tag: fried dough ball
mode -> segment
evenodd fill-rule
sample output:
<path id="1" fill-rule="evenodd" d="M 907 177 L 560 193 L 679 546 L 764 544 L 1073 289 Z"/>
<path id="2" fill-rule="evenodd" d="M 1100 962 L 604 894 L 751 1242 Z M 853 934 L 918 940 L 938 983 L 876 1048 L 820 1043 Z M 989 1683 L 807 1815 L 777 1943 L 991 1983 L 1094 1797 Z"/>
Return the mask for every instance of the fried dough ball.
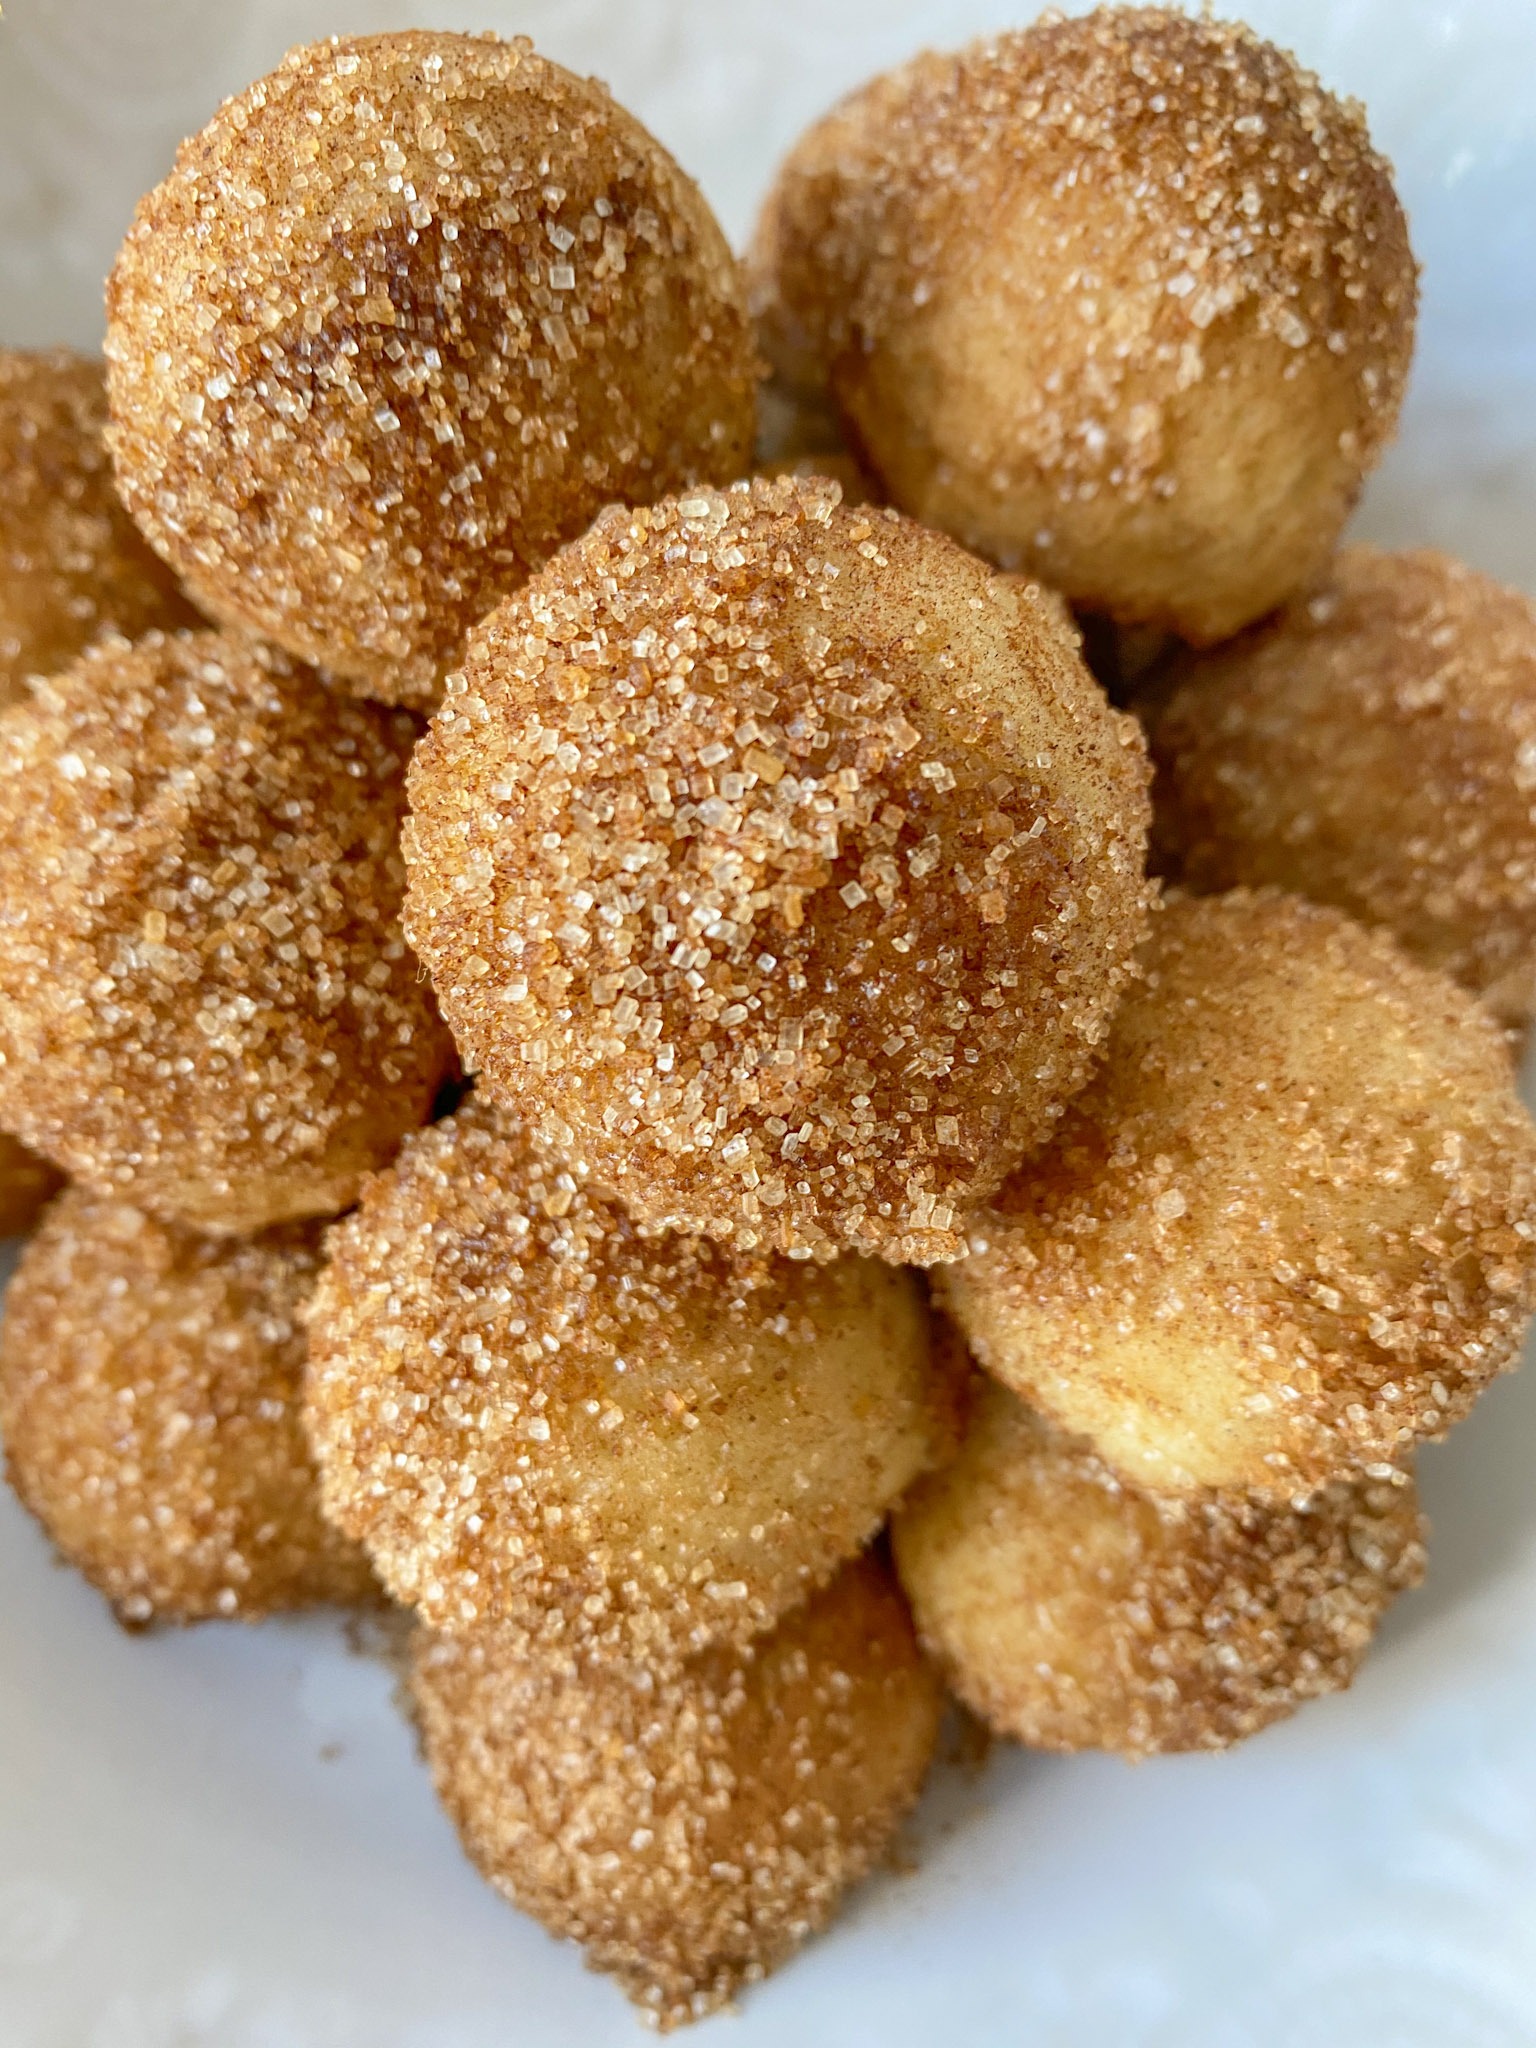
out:
<path id="1" fill-rule="evenodd" d="M 665 1659 L 760 1632 L 872 1537 L 903 1487 L 954 1446 L 959 1375 L 931 1361 L 926 1303 L 914 1277 L 859 1258 L 820 1268 L 733 1252 L 707 1240 L 642 1237 L 617 1205 L 585 1189 L 478 1098 L 408 1143 L 393 1171 L 371 1182 L 357 1211 L 335 1228 L 312 1314 L 308 1420 L 331 1518 L 368 1547 L 385 1585 L 440 1629 L 497 1624 L 526 1652 L 554 1659 Z"/>
<path id="2" fill-rule="evenodd" d="M 1225 1488 L 1285 1502 L 1362 1467 L 1372 1473 L 1462 1417 L 1486 1382 L 1513 1363 L 1536 1295 L 1536 1130 L 1517 1096 L 1503 1032 L 1465 992 L 1338 913 L 1266 891 L 1171 901 L 1154 923 L 1145 984 L 1120 1009 L 1101 1070 L 1069 1111 L 1049 1151 L 1010 1179 L 968 1260 L 943 1275 L 943 1295 L 982 1364 L 1136 1483 L 1158 1489 Z"/>
<path id="3" fill-rule="evenodd" d="M 1510 1023 L 1530 1019 L 1536 1000 L 1536 608 L 1529 599 L 1434 551 L 1392 553 L 1356 546 L 1340 554 L 1325 585 L 1243 639 L 1189 664 L 1151 722 L 1159 772 L 1158 834 L 1164 860 L 1198 891 L 1270 882 L 1388 928 L 1406 950 L 1478 991 Z"/>
<path id="4" fill-rule="evenodd" d="M 280 653 L 230 635 L 153 633 L 136 644 L 106 640 L 0 717 L 0 1115 L 9 1129 L 80 1181 L 175 1220 L 234 1233 L 346 1207 L 360 1182 L 427 1114 L 452 1049 L 400 931 L 402 773 L 418 727 L 407 714 L 340 699 Z"/>
<path id="5" fill-rule="evenodd" d="M 26 677 L 62 668 L 108 627 L 133 637 L 151 628 L 193 625 L 198 619 L 165 566 L 147 546 L 117 497 L 103 437 L 107 412 L 101 365 L 64 351 L 0 351 L 0 705 L 22 696 Z"/>
<path id="6" fill-rule="evenodd" d="M 894 513 L 848 509 L 826 481 L 785 478 L 610 513 L 479 628 L 412 767 L 407 922 L 465 1058 L 486 1089 L 649 1222 L 824 1259 L 849 1248 L 920 1265 L 960 1255 L 965 1215 L 1052 1126 L 1090 1068 L 1145 926 L 1146 764 L 1139 727 L 1109 709 L 1047 600 Z"/>
<path id="7" fill-rule="evenodd" d="M 1159 8 L 1109 7 L 1074 20 L 1053 16 L 945 57 L 929 54 L 857 91 L 803 137 L 784 164 L 755 238 L 753 294 L 771 364 L 789 382 L 832 391 L 854 446 L 900 507 L 1008 566 L 1027 568 L 1083 607 L 1208 643 L 1229 635 L 1292 594 L 1322 565 L 1366 475 L 1394 430 L 1412 347 L 1417 281 L 1401 207 L 1356 105 L 1335 100 L 1287 54 L 1242 27 Z"/>
<path id="8" fill-rule="evenodd" d="M 50 1163 L 40 1158 L 14 1138 L 0 1131 L 0 1238 L 21 1236 L 30 1231 L 42 1209 L 63 1184 L 63 1178 Z"/>
<path id="9" fill-rule="evenodd" d="M 142 203 L 108 286 L 108 353 L 114 459 L 125 501 L 213 616 L 253 628 L 367 693 L 397 702 L 429 704 L 469 625 L 613 500 L 645 502 L 696 478 L 722 482 L 741 472 L 752 448 L 757 363 L 738 268 L 704 199 L 656 141 L 601 86 L 537 57 L 528 42 L 423 31 L 324 41 L 292 52 L 275 72 L 226 104 Z"/>
<path id="10" fill-rule="evenodd" d="M 833 1916 L 843 1895 L 878 1863 L 919 1791 L 934 1751 L 942 1707 L 941 1687 L 918 1653 L 909 1617 L 886 1567 L 867 1557 L 846 1567 L 830 1585 L 747 1650 L 711 1651 L 670 1676 L 633 1671 L 558 1677 L 521 1660 L 505 1635 L 488 1630 L 457 1638 L 417 1635 L 413 1688 L 428 1760 L 440 1795 L 474 1863 L 497 1889 L 557 1935 L 582 1942 L 591 1967 L 610 1973 L 662 2031 L 708 2014 L 778 1966 Z"/>
<path id="11" fill-rule="evenodd" d="M 1135 1760 L 1159 1752 L 1226 1748 L 1295 1711 L 1307 1699 L 1348 1687 L 1389 1601 L 1423 1577 L 1424 1531 L 1407 1477 L 1334 1483 L 1302 1507 L 1265 1507 L 1240 1495 L 1160 1496 L 1119 1481 L 1085 1444 L 1050 1427 L 996 1382 L 984 1381 L 959 1461 L 920 1485 L 893 1523 L 895 1559 L 923 1640 L 960 1696 L 992 1729 L 1044 1750 L 1105 1749 Z"/>
<path id="12" fill-rule="evenodd" d="M 260 1615 L 317 1602 L 351 1603 L 371 1597 L 374 1583 L 362 1552 L 326 1525 L 299 1416 L 304 1346 L 300 1317 L 320 1262 L 318 1226 L 294 1225 L 248 1240 L 218 1240 L 155 1221 L 136 1208 L 71 1187 L 51 1208 L 9 1283 L 0 1338 L 0 1417 L 11 1484 L 63 1554 L 109 1599 L 125 1623 Z"/>

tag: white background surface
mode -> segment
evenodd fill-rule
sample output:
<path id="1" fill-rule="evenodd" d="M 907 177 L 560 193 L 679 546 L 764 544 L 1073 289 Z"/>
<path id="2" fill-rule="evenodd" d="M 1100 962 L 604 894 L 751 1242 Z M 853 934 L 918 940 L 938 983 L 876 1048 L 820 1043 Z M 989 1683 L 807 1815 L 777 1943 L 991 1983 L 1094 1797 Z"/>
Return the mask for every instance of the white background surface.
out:
<path id="1" fill-rule="evenodd" d="M 1536 2022 L 1536 1374 L 1504 1384 L 1422 1474 L 1436 1531 L 1429 1584 L 1399 1606 L 1358 1686 L 1232 1755 L 1145 1765 L 998 1755 L 980 1778 L 942 1775 L 920 1819 L 916 1874 L 874 1882 L 831 1935 L 699 2039 L 742 2047 L 930 2048 L 1530 2048 Z M 351 1654 L 329 1621 L 126 1638 L 8 1501 L 0 1505 L 0 2045 L 9 2048 L 596 2048 L 641 2038 L 618 1995 L 478 1884 L 437 1813 L 380 1663 Z M 997 0 L 82 0 L 9 0 L 0 27 L 0 342 L 98 341 L 100 280 L 138 191 L 162 173 L 176 139 L 297 39 L 405 21 L 528 31 L 548 54 L 605 77 L 695 172 L 739 238 L 777 152 L 837 91 L 915 48 L 1027 16 Z M 1536 590 L 1536 0 L 1252 0 L 1249 16 L 1371 107 L 1374 133 L 1395 158 L 1426 275 L 1421 351 L 1404 437 L 1368 498 L 1361 528 L 1390 541 L 1433 540 Z"/>

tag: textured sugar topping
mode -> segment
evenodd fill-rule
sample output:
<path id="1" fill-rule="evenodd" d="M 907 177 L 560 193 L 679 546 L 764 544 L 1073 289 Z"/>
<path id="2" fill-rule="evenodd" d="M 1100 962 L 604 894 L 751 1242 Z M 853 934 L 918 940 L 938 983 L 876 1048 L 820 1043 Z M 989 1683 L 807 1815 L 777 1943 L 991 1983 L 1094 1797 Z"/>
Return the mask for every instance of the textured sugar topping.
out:
<path id="1" fill-rule="evenodd" d="M 197 616 L 180 595 L 169 571 L 150 550 L 117 499 L 103 437 L 107 419 L 101 367 L 66 351 L 0 351 L 0 596 L 0 703 L 20 695 L 27 676 L 60 668 L 107 627 L 133 636 L 153 626 L 193 625 Z"/>
<path id="2" fill-rule="evenodd" d="M 109 286 L 109 357 L 118 475 L 135 514 L 218 616 L 252 627 L 386 699 L 428 703 L 467 626 L 610 500 L 648 499 L 697 476 L 723 480 L 739 472 L 751 448 L 756 369 L 742 292 L 728 247 L 696 188 L 604 88 L 536 57 L 527 41 L 416 32 L 312 44 L 226 105 L 141 205 Z"/>
<path id="3" fill-rule="evenodd" d="M 0 720 L 0 1103 L 17 1132 L 81 1180 L 211 1228 L 247 1229 L 294 1215 L 334 1213 L 352 1198 L 360 1176 L 424 1118 L 452 1052 L 400 930 L 402 774 L 418 727 L 408 715 L 339 698 L 310 674 L 258 644 L 216 634 L 150 635 L 136 645 L 108 640 Z"/>
<path id="4" fill-rule="evenodd" d="M 945 1275 L 954 1309 L 983 1364 L 1138 1478 L 1153 1460 L 1163 1485 L 1224 1484 L 1289 1498 L 1354 1467 L 1375 1468 L 1458 1421 L 1493 1375 L 1514 1363 L 1536 1298 L 1536 1131 L 1516 1092 L 1503 1032 L 1467 995 L 1337 912 L 1272 893 L 1236 890 L 1216 898 L 1169 897 L 1148 947 L 1146 980 L 1118 1013 L 1104 1065 L 1067 1114 L 1049 1152 L 1013 1177 L 974 1239 L 975 1255 Z"/>
<path id="5" fill-rule="evenodd" d="M 1423 1577 L 1425 1532 L 1411 1478 L 1401 1472 L 1337 1482 L 1303 1505 L 1263 1505 L 1234 1492 L 1173 1499 L 1125 1483 L 1081 1441 L 1053 1430 L 996 1383 L 978 1383 L 974 1422 L 960 1459 L 919 1490 L 896 1524 L 894 1551 L 924 1637 L 962 1696 L 995 1728 L 1033 1746 L 1067 1750 L 1100 1747 L 1134 1758 L 1172 1750 L 1220 1749 L 1244 1739 L 1316 1696 L 1348 1685 L 1391 1598 Z"/>
<path id="6" fill-rule="evenodd" d="M 1145 765 L 1138 730 L 1108 709 L 1048 602 L 894 514 L 842 507 L 836 484 L 786 477 L 611 514 L 481 627 L 412 768 L 408 924 L 469 1064 L 486 1087 L 650 1219 L 821 1257 L 849 1245 L 923 1263 L 957 1253 L 962 1215 L 1051 1124 L 1082 1079 L 1123 984 L 1144 920 Z"/>
<path id="7" fill-rule="evenodd" d="M 11 1479 L 60 1548 L 111 1600 L 125 1623 L 251 1616 L 312 1602 L 371 1598 L 372 1576 L 361 1553 L 322 1521 L 315 1473 L 298 1417 L 304 1349 L 301 1314 L 320 1261 L 316 1226 L 293 1226 L 248 1240 L 214 1240 L 154 1221 L 133 1207 L 72 1189 L 53 1206 L 10 1282 L 0 1357 L 0 1403 Z"/>
<path id="8" fill-rule="evenodd" d="M 663 2030 L 703 2017 L 782 1962 L 835 1912 L 844 1893 L 874 1866 L 919 1789 L 935 1746 L 943 1692 L 917 1652 L 908 1616 L 884 1566 L 865 1559 L 744 1652 L 710 1653 L 675 1673 L 586 1676 L 553 1682 L 492 1630 L 460 1639 L 419 1637 L 413 1678 L 426 1751 L 439 1791 L 472 1856 L 493 1884 L 555 1933 L 582 1941 L 592 1966 L 613 1973 L 649 2020 Z"/>
<path id="9" fill-rule="evenodd" d="M 854 94 L 796 149 L 759 233 L 757 294 L 774 355 L 804 379 L 831 374 L 949 297 L 982 294 L 1033 309 L 1057 338 L 1008 389 L 1012 417 L 992 420 L 1000 479 L 1018 459 L 1051 476 L 1066 502 L 1110 489 L 1131 500 L 1168 494 L 1178 400 L 1223 361 L 1216 337 L 1239 316 L 1283 346 L 1292 379 L 1315 360 L 1344 366 L 1356 397 L 1349 452 L 1367 467 L 1395 422 L 1411 346 L 1416 278 L 1388 168 L 1371 147 L 1360 107 L 1332 96 L 1288 55 L 1243 26 L 1154 8 L 1105 8 L 1072 20 L 1053 15 L 946 57 L 927 55 Z"/>
<path id="10" fill-rule="evenodd" d="M 453 1117 L 420 1134 L 335 1231 L 311 1321 L 309 1416 L 330 1513 L 369 1547 L 388 1586 L 445 1631 L 495 1624 L 544 1663 L 668 1661 L 710 1642 L 739 1641 L 767 1626 L 873 1536 L 894 1496 L 953 1442 L 954 1380 L 930 1369 L 927 1318 L 912 1277 L 865 1259 L 808 1267 L 681 1236 L 644 1237 L 618 1206 L 588 1188 L 475 1096 Z"/>
<path id="11" fill-rule="evenodd" d="M 1327 579 L 1259 629 L 1186 668 L 1150 717 L 1160 772 L 1158 834 L 1163 862 L 1201 892 L 1237 884 L 1274 883 L 1389 928 L 1408 951 L 1457 976 L 1512 1022 L 1528 1018 L 1536 1004 L 1536 611 L 1530 599 L 1433 550 L 1392 553 L 1358 545 L 1339 554 Z"/>

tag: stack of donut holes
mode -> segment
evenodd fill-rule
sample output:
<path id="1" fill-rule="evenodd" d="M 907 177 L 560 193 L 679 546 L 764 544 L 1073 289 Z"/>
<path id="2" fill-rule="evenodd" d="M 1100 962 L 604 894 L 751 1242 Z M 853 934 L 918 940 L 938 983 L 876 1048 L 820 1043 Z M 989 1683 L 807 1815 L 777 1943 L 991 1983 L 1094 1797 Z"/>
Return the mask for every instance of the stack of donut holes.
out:
<path id="1" fill-rule="evenodd" d="M 0 1336 L 0 1424 L 15 1492 L 130 1626 L 389 1600 L 414 1611 L 413 1704 L 436 1787 L 485 1877 L 610 1972 L 660 2027 L 705 2015 L 784 1960 L 887 1853 L 934 1756 L 946 1688 L 1000 1736 L 1130 1756 L 1227 1746 L 1350 1680 L 1385 1608 L 1425 1564 L 1412 1464 L 1516 1358 L 1536 1297 L 1536 1133 L 1516 1094 L 1513 1056 L 1536 1001 L 1536 610 L 1444 556 L 1337 547 L 1344 520 L 1397 424 L 1418 296 L 1404 215 L 1359 111 L 1246 28 L 1155 8 L 1107 8 L 915 60 L 844 99 L 789 152 L 739 265 L 696 187 L 605 89 L 498 38 L 408 32 L 313 44 L 224 106 L 141 204 L 108 284 L 105 370 L 61 353 L 0 357 L 0 1203 L 21 1250 Z"/>

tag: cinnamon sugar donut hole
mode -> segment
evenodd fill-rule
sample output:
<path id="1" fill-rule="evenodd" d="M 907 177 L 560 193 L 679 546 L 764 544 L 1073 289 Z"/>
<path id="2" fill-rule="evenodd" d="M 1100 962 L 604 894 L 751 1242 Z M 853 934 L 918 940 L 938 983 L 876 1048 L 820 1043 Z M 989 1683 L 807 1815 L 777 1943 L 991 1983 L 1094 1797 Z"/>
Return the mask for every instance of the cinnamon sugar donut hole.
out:
<path id="1" fill-rule="evenodd" d="M 1388 929 L 1408 953 L 1454 976 L 1512 1024 L 1528 1023 L 1536 1004 L 1536 610 L 1528 598 L 1435 551 L 1388 552 L 1358 545 L 1343 551 L 1314 591 L 1233 644 L 1181 665 L 1158 690 L 1147 717 L 1158 767 L 1156 837 L 1164 866 L 1200 892 L 1271 883 Z"/>
<path id="2" fill-rule="evenodd" d="M 28 676 L 53 672 L 74 659 L 89 642 L 110 628 L 132 637 L 155 627 L 172 628 L 200 623 L 169 571 L 144 541 L 117 496 L 104 440 L 107 412 L 102 367 L 60 348 L 43 351 L 0 350 L 0 706 L 22 696 Z"/>
<path id="3" fill-rule="evenodd" d="M 425 1750 L 439 1793 L 473 1860 L 495 1888 L 557 1935 L 581 1942 L 592 1967 L 609 1973 L 661 2031 L 704 2017 L 777 1967 L 833 1916 L 848 1890 L 876 1867 L 920 1789 L 934 1751 L 942 1709 L 941 1685 L 919 1656 L 908 1615 L 886 1567 L 864 1558 L 747 1649 L 711 1651 L 675 1673 L 621 1672 L 558 1676 L 520 1659 L 506 1637 L 488 1629 L 461 1637 L 417 1636 L 413 1689 Z"/>
<path id="4" fill-rule="evenodd" d="M 363 1552 L 332 1530 L 321 1516 L 316 1475 L 300 1424 L 304 1308 L 320 1261 L 318 1226 L 291 1226 L 247 1240 L 211 1239 L 75 1187 L 54 1203 L 8 1285 L 0 1344 L 0 1418 L 10 1482 L 62 1552 L 108 1598 L 125 1624 L 259 1616 L 318 1602 L 348 1604 L 377 1597 Z"/>
<path id="5" fill-rule="evenodd" d="M 1536 1295 L 1536 1129 L 1518 1097 L 1504 1033 L 1467 993 L 1337 912 L 1264 891 L 1171 900 L 1154 921 L 1146 977 L 1118 1012 L 1102 1067 L 1066 1115 L 1048 1151 L 1013 1176 L 974 1235 L 972 1257 L 940 1275 L 940 1292 L 984 1367 L 1093 1448 L 1129 1481 L 1157 1490 L 1237 1489 L 1282 1504 L 1364 1468 L 1374 1475 L 1465 1415 L 1484 1385 L 1515 1361 Z"/>
<path id="6" fill-rule="evenodd" d="M 855 91 L 793 147 L 762 214 L 752 257 L 753 291 L 767 355 L 783 380 L 835 400 L 854 448 L 901 508 L 1009 567 L 1029 570 L 1081 607 L 1206 644 L 1226 637 L 1291 595 L 1323 564 L 1360 487 L 1394 430 L 1412 348 L 1417 281 L 1401 207 L 1356 105 L 1337 101 L 1288 55 L 1243 27 L 1157 7 L 1107 7 L 1071 20 L 1054 15 L 946 56 L 927 54 Z"/>
<path id="7" fill-rule="evenodd" d="M 475 1096 L 455 1115 L 417 1136 L 330 1236 L 328 1264 L 312 1307 L 308 1418 L 331 1518 L 367 1546 L 386 1585 L 435 1627 L 455 1632 L 490 1625 L 545 1662 L 671 1662 L 712 1642 L 741 1642 L 767 1627 L 874 1536 L 896 1496 L 954 1447 L 960 1377 L 951 1358 L 931 1359 L 927 1309 L 915 1277 L 857 1257 L 818 1267 L 731 1250 L 709 1240 L 642 1236 L 618 1206 L 588 1189 Z"/>
<path id="8" fill-rule="evenodd" d="M 485 1090 L 650 1223 L 822 1259 L 847 1248 L 920 1265 L 959 1255 L 966 1216 L 1048 1132 L 1088 1073 L 1145 927 L 1146 762 L 1139 727 L 1107 706 L 1052 601 L 894 513 L 844 506 L 835 483 L 789 477 L 671 499 L 644 511 L 613 510 L 479 627 L 411 768 L 407 923 L 465 1059 Z"/>
<path id="9" fill-rule="evenodd" d="M 0 717 L 0 1119 L 26 1143 L 83 1184 L 204 1229 L 239 1233 L 348 1206 L 362 1178 L 426 1118 L 453 1051 L 399 927 L 404 767 L 418 728 L 409 714 L 342 698 L 277 651 L 235 636 L 209 632 L 104 641 Z"/>
<path id="10" fill-rule="evenodd" d="M 150 538 L 214 617 L 256 630 L 370 696 L 426 706 L 471 623 L 613 500 L 646 502 L 694 479 L 724 482 L 744 469 L 753 443 L 756 357 L 737 266 L 699 190 L 603 86 L 538 57 L 526 40 L 417 31 L 315 42 L 230 101 L 180 151 L 171 175 L 142 201 L 107 289 L 112 446 L 123 496 Z"/>
<path id="11" fill-rule="evenodd" d="M 1048 1750 L 1106 1749 L 1133 1760 L 1162 1752 L 1224 1749 L 1294 1712 L 1305 1700 L 1348 1687 L 1391 1599 L 1423 1577 L 1424 1531 L 1412 1482 L 1404 1474 L 1336 1482 L 1301 1506 L 1266 1506 L 1240 1494 L 1161 1496 L 1119 1480 L 1083 1442 L 1055 1430 L 994 1381 L 979 1379 L 970 1431 L 958 1460 L 918 1486 L 893 1523 L 893 1550 L 923 1640 L 959 1696 L 993 1731 Z"/>

